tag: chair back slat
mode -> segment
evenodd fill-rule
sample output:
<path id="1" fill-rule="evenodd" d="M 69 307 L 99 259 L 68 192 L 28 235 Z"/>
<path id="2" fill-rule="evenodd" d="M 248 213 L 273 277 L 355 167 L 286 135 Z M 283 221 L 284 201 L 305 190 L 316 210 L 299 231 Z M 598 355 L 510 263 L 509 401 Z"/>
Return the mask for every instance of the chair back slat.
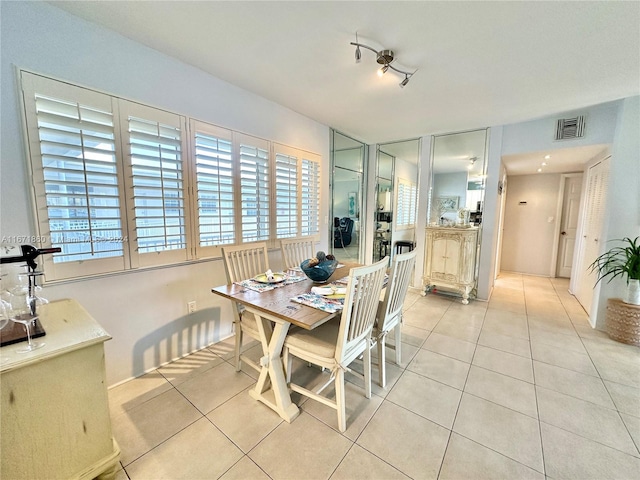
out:
<path id="1" fill-rule="evenodd" d="M 417 251 L 414 250 L 410 252 L 396 255 L 393 262 L 385 295 L 382 305 L 379 310 L 378 327 L 381 331 L 386 330 L 386 324 L 401 313 L 415 263 Z"/>
<path id="2" fill-rule="evenodd" d="M 336 351 L 336 360 L 341 364 L 355 345 L 368 338 L 374 325 L 380 294 L 383 284 L 386 267 L 388 263 L 388 257 L 370 266 L 359 267 L 351 269 L 347 286 L 347 290 L 341 320 L 340 329 Z"/>
<path id="3" fill-rule="evenodd" d="M 265 242 L 248 245 L 222 247 L 222 254 L 225 266 L 225 270 L 227 277 L 227 282 L 230 284 L 234 282 L 244 280 L 265 272 L 269 267 L 268 254 Z"/>
<path id="4" fill-rule="evenodd" d="M 285 269 L 299 266 L 305 260 L 315 256 L 315 237 L 298 237 L 300 238 L 284 239 L 280 240 L 283 263 L 283 268 Z"/>

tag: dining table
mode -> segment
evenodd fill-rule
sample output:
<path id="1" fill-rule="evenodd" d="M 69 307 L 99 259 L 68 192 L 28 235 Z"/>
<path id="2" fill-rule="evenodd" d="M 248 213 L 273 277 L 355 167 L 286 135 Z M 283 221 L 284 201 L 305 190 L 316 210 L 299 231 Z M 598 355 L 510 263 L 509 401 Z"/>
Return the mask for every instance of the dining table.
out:
<path id="1" fill-rule="evenodd" d="M 301 329 L 311 330 L 341 315 L 341 309 L 334 311 L 326 311 L 316 306 L 310 306 L 313 302 L 306 301 L 313 287 L 335 284 L 345 283 L 351 269 L 362 264 L 347 262 L 341 262 L 326 282 L 319 284 L 307 278 L 301 271 L 296 274 L 304 278 L 282 285 L 274 284 L 272 289 L 258 291 L 247 287 L 246 281 L 213 287 L 212 292 L 244 306 L 246 312 L 252 313 L 255 317 L 260 336 L 263 355 L 259 362 L 261 369 L 256 386 L 249 392 L 252 397 L 268 406 L 280 415 L 285 421 L 290 422 L 299 415 L 299 407 L 292 402 L 285 375 L 284 367 L 281 356 L 287 333 L 292 325 Z M 306 303 L 298 303 L 301 298 Z"/>

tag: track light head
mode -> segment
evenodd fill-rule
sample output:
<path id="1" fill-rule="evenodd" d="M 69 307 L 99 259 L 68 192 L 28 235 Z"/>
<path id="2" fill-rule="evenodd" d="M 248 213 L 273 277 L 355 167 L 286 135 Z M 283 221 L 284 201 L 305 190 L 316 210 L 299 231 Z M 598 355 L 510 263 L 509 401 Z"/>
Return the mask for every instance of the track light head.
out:
<path id="1" fill-rule="evenodd" d="M 356 47 L 355 55 L 355 59 L 356 63 L 360 63 L 361 59 L 361 51 L 359 46 Z"/>
<path id="2" fill-rule="evenodd" d="M 389 65 L 384 65 L 384 66 L 380 68 L 377 72 L 377 75 L 380 77 L 382 77 L 388 70 L 389 69 Z"/>
<path id="3" fill-rule="evenodd" d="M 405 78 L 400 82 L 399 86 L 402 88 L 403 88 L 408 84 L 410 77 L 406 74 L 405 73 Z"/>

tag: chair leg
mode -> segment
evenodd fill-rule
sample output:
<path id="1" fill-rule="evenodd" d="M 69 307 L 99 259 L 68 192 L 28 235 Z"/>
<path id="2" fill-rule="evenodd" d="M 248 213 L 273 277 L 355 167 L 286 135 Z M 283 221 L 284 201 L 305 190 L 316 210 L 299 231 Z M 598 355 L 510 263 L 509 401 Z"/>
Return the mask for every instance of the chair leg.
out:
<path id="1" fill-rule="evenodd" d="M 368 344 L 366 349 L 365 347 L 363 362 L 364 377 L 365 387 L 365 398 L 371 398 L 371 351 Z"/>
<path id="2" fill-rule="evenodd" d="M 243 337 L 242 330 L 239 320 L 236 324 L 235 345 L 235 354 L 236 368 L 236 372 L 240 372 L 242 367 L 241 362 L 240 356 Z"/>
<path id="3" fill-rule="evenodd" d="M 338 369 L 335 379 L 336 402 L 337 406 L 338 426 L 340 432 L 344 432 L 346 429 L 346 410 L 345 389 L 345 385 L 344 370 Z"/>
<path id="4" fill-rule="evenodd" d="M 402 365 L 401 364 L 401 326 L 402 326 L 400 322 L 398 322 L 398 324 L 394 327 L 395 345 L 395 361 L 398 366 Z"/>
<path id="5" fill-rule="evenodd" d="M 381 335 L 377 342 L 378 355 L 379 373 L 379 384 L 382 388 L 386 388 L 386 355 L 385 351 L 386 345 L 386 335 Z"/>
<path id="6" fill-rule="evenodd" d="M 283 355 L 282 357 L 285 374 L 286 383 L 289 384 L 291 381 L 292 359 L 292 355 L 289 354 L 289 350 L 286 346 L 283 349 Z"/>

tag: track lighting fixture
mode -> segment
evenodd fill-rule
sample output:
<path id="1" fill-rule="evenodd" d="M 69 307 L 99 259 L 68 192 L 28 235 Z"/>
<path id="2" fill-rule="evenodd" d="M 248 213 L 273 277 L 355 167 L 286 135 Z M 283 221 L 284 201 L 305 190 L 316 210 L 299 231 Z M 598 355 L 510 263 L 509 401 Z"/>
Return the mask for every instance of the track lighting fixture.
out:
<path id="1" fill-rule="evenodd" d="M 356 47 L 355 58 L 356 63 L 360 63 L 361 57 L 361 52 L 360 47 L 371 51 L 375 53 L 377 62 L 383 66 L 377 72 L 378 76 L 382 76 L 390 69 L 406 77 L 400 82 L 399 86 L 403 88 L 407 85 L 410 79 L 414 74 L 416 72 L 406 72 L 395 67 L 391 64 L 394 60 L 394 52 L 388 49 L 384 49 L 379 51 L 367 45 L 358 42 L 358 37 L 356 32 L 356 42 L 352 42 L 350 43 Z"/>

